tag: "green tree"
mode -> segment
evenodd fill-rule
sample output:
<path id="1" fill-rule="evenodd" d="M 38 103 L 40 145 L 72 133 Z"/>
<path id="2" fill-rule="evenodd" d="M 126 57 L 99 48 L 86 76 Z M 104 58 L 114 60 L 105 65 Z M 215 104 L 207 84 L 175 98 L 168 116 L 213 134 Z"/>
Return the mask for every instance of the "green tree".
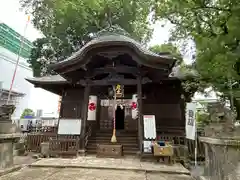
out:
<path id="1" fill-rule="evenodd" d="M 21 118 L 24 118 L 26 116 L 34 116 L 35 114 L 33 110 L 28 108 L 26 108 L 25 110 L 24 108 L 23 114 L 22 112 Z"/>
<path id="2" fill-rule="evenodd" d="M 36 76 L 47 72 L 45 65 L 53 62 L 60 61 L 68 57 L 74 52 L 76 51 L 89 41 L 97 32 L 111 25 L 118 25 L 136 39 L 142 42 L 147 42 L 151 36 L 152 31 L 149 27 L 149 15 L 151 11 L 151 1 L 139 0 L 131 1 L 133 0 L 59 0 L 55 1 L 51 0 L 21 0 L 22 7 L 27 11 L 31 11 L 33 16 L 32 20 L 35 27 L 42 32 L 45 37 L 44 39 L 39 39 L 34 42 L 36 46 L 29 61 L 32 66 Z"/>
<path id="3" fill-rule="evenodd" d="M 155 11 L 156 19 L 166 19 L 176 26 L 174 27 L 172 33 L 171 40 L 175 41 L 179 41 L 192 39 L 194 41 L 196 48 L 196 56 L 195 65 L 202 79 L 211 84 L 215 90 L 223 92 L 224 96 L 229 98 L 230 94 L 229 81 L 230 79 L 232 83 L 237 82 L 237 85 L 233 87 L 233 91 L 239 91 L 239 84 L 240 76 L 239 72 L 240 56 L 240 33 L 238 29 L 238 25 L 240 22 L 240 1 L 234 0 L 189 0 L 178 1 L 172 0 L 168 0 L 163 3 L 160 0 L 155 6 Z M 240 120 L 240 104 L 234 96 L 233 101 L 238 113 L 238 117 Z"/>
<path id="4" fill-rule="evenodd" d="M 169 43 L 160 45 L 155 45 L 151 47 L 150 46 L 150 50 L 158 54 L 159 53 L 169 53 L 174 57 L 177 59 L 179 64 L 182 63 L 183 59 L 181 54 L 178 48 L 176 47 L 178 46 L 176 46 L 171 43 Z"/>

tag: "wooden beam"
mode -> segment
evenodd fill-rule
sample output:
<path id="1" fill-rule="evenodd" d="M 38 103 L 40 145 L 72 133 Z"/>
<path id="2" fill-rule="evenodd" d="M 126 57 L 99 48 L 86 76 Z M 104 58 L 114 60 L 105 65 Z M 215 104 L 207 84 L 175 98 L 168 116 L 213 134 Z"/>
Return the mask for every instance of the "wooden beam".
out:
<path id="1" fill-rule="evenodd" d="M 139 69 L 137 67 L 121 66 L 118 66 L 114 67 L 109 67 L 95 68 L 90 75 L 90 77 L 94 77 L 100 74 L 114 73 L 118 73 L 131 74 L 136 77 L 136 76 L 139 72 Z"/>
<path id="2" fill-rule="evenodd" d="M 142 154 L 143 150 L 143 121 L 142 106 L 142 85 L 141 83 L 142 79 L 141 75 L 138 75 L 138 80 L 137 78 L 138 83 L 137 86 L 138 102 L 138 129 L 139 142 L 140 154 Z"/>
<path id="3" fill-rule="evenodd" d="M 86 126 L 87 122 L 88 108 L 90 89 L 90 87 L 87 83 L 84 90 L 84 99 L 82 105 L 82 111 L 81 118 L 82 116 L 81 132 L 81 148 L 85 150 L 85 138 Z"/>
<path id="4" fill-rule="evenodd" d="M 138 84 L 138 80 L 136 79 L 118 79 L 112 78 L 114 79 L 107 79 L 99 80 L 95 80 L 89 81 L 89 85 L 92 86 L 101 86 L 114 85 L 118 84 L 127 85 L 136 85 Z M 141 80 L 141 84 L 151 83 L 152 81 L 148 78 L 144 78 Z M 79 84 L 83 86 L 86 86 L 86 80 L 81 80 L 76 84 Z"/>

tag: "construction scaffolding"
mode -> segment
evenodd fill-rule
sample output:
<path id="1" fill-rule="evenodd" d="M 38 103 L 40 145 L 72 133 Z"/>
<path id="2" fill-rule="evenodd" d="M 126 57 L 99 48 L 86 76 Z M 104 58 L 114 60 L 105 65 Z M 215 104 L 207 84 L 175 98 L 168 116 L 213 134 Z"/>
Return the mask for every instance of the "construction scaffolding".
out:
<path id="1" fill-rule="evenodd" d="M 14 105 L 17 106 L 21 98 L 24 97 L 25 94 L 16 92 L 14 91 L 12 91 L 10 97 L 8 104 L 10 105 Z M 0 106 L 6 104 L 7 104 L 8 97 L 9 93 L 9 90 L 8 90 L 1 88 L 0 89 Z"/>

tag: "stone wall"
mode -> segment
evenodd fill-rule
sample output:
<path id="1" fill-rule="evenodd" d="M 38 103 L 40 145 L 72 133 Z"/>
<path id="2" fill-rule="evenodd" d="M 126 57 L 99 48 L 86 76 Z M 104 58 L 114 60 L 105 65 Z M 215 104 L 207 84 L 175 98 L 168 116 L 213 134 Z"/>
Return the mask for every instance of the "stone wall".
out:
<path id="1" fill-rule="evenodd" d="M 4 168 L 9 167 L 13 164 L 13 144 L 11 141 L 9 142 L 0 143 L 0 168 Z"/>

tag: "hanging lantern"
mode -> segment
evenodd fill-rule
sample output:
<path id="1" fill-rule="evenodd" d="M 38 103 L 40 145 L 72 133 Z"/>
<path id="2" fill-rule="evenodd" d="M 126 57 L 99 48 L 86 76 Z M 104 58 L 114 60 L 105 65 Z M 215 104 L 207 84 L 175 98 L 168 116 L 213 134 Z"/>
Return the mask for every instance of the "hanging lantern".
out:
<path id="1" fill-rule="evenodd" d="M 97 102 L 97 96 L 96 96 L 90 95 L 92 96 L 89 96 L 88 112 L 88 116 L 87 120 L 91 120 L 90 121 L 92 120 L 94 121 L 96 120 L 96 116 Z"/>
<path id="2" fill-rule="evenodd" d="M 132 97 L 131 107 L 131 111 L 132 117 L 133 119 L 137 119 L 138 115 L 138 106 L 137 102 L 138 98 L 137 99 L 137 94 L 134 94 Z"/>

